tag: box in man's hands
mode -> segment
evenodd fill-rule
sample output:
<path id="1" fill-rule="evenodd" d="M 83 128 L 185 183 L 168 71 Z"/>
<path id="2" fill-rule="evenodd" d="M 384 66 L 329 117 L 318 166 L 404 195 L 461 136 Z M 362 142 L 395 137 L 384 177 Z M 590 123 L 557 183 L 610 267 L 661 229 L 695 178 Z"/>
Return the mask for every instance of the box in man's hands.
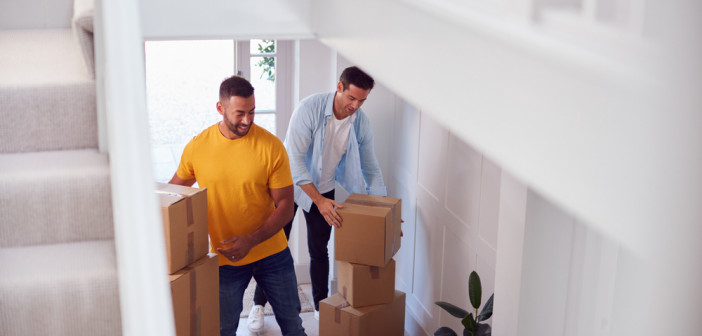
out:
<path id="1" fill-rule="evenodd" d="M 203 257 L 207 254 L 209 249 L 208 232 L 207 193 L 206 188 L 202 189 L 162 183 L 157 183 L 156 191 L 161 207 L 168 264 L 168 273 L 172 274 Z"/>
<path id="2" fill-rule="evenodd" d="M 335 230 L 335 259 L 360 264 L 383 267 L 388 263 L 401 246 L 401 199 L 387 197 L 356 194 L 352 194 L 337 211 L 342 218 L 342 227 Z"/>

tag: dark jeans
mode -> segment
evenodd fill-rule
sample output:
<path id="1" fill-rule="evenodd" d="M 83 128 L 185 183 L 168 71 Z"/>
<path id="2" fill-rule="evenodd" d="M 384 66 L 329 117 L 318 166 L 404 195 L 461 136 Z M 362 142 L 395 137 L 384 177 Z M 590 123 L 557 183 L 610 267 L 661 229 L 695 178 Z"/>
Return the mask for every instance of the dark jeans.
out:
<path id="1" fill-rule="evenodd" d="M 332 228 L 327 222 L 321 214 L 317 206 L 313 204 L 309 212 L 303 211 L 307 224 L 307 230 L 308 250 L 311 258 L 310 267 L 310 274 L 312 286 L 312 291 L 315 310 L 319 311 L 319 301 L 328 297 L 329 261 L 328 248 L 327 248 Z M 322 194 L 325 198 L 334 199 L 334 189 L 332 191 Z"/>
<path id="2" fill-rule="evenodd" d="M 254 304 L 264 306 L 268 301 L 262 288 L 257 284 L 255 289 L 254 298 Z M 289 236 L 291 231 L 292 224 L 294 219 L 294 215 L 289 223 L 285 225 L 283 229 L 287 240 L 289 240 Z M 296 214 L 298 207 L 296 203 L 294 206 L 294 214 Z"/>
<path id="3" fill-rule="evenodd" d="M 302 326 L 300 315 L 301 306 L 298 295 L 297 284 L 291 251 L 286 247 L 283 251 L 247 265 L 239 266 L 224 265 L 219 267 L 220 295 L 220 330 L 222 336 L 235 336 L 239 321 L 239 317 L 243 308 L 243 296 L 252 276 L 268 295 L 275 315 L 276 320 L 280 327 L 283 335 L 306 335 Z"/>

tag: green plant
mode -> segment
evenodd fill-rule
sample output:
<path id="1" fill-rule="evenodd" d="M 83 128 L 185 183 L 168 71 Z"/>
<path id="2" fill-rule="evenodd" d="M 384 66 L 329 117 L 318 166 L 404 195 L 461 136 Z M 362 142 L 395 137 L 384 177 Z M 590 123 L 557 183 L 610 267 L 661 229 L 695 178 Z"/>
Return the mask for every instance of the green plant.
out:
<path id="1" fill-rule="evenodd" d="M 460 319 L 464 327 L 463 336 L 491 336 L 491 329 L 490 325 L 481 322 L 489 319 L 492 315 L 494 294 L 493 293 L 487 301 L 479 315 L 478 310 L 480 305 L 482 296 L 482 288 L 479 276 L 474 270 L 469 277 L 469 296 L 471 304 L 473 308 L 473 312 L 469 312 L 448 302 L 440 301 L 435 302 L 435 304 L 447 311 L 451 315 Z M 434 336 L 457 336 L 457 333 L 449 327 L 440 327 L 435 331 Z"/>
<path id="2" fill-rule="evenodd" d="M 271 57 L 262 57 L 255 65 L 262 68 L 262 72 L 260 78 L 262 79 L 265 74 L 270 82 L 275 80 L 275 57 L 269 56 Z M 275 40 L 261 40 L 257 45 L 258 52 L 262 54 L 269 54 L 275 52 Z"/>

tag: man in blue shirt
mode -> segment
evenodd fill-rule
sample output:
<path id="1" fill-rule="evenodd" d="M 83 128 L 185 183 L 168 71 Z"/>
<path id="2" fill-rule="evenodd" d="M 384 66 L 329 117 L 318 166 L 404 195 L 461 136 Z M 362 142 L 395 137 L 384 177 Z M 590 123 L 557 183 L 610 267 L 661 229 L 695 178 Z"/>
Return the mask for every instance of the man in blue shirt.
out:
<path id="1" fill-rule="evenodd" d="M 295 205 L 303 208 L 307 226 L 308 249 L 311 259 L 310 272 L 315 310 L 315 316 L 318 320 L 319 302 L 328 296 L 329 261 L 327 246 L 331 232 L 331 226 L 341 227 L 343 221 L 334 207 L 344 207 L 334 200 L 335 187 L 340 186 L 349 193 L 356 193 L 386 196 L 387 192 L 374 151 L 373 136 L 369 119 L 360 108 L 366 100 L 374 84 L 374 80 L 360 69 L 354 66 L 345 69 L 342 73 L 335 92 L 314 94 L 302 100 L 292 115 L 285 141 L 294 182 Z"/>

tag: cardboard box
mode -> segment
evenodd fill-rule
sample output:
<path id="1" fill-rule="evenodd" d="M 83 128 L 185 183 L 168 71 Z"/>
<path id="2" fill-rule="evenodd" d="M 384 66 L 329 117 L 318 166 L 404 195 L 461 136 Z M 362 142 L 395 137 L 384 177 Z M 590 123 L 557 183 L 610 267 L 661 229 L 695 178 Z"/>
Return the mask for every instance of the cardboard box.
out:
<path id="1" fill-rule="evenodd" d="M 219 270 L 218 255 L 211 253 L 185 268 L 174 274 L 170 275 L 171 290 L 176 332 L 176 336 L 218 336 L 220 332 L 219 291 Z"/>
<path id="2" fill-rule="evenodd" d="M 405 300 L 405 293 L 395 290 L 393 299 L 391 303 L 380 305 L 376 305 L 357 308 L 349 306 L 342 296 L 337 293 L 321 301 L 319 307 L 320 318 L 319 331 L 319 336 L 404 336 Z"/>
<path id="3" fill-rule="evenodd" d="M 335 259 L 343 261 L 374 266 L 385 266 L 401 246 L 401 200 L 396 198 L 355 194 L 351 194 L 344 203 L 344 207 L 337 210 L 343 221 L 341 228 L 335 229 Z"/>
<path id="4" fill-rule="evenodd" d="M 156 192 L 161 206 L 167 254 L 169 274 L 172 274 L 206 255 L 209 249 L 208 234 L 207 189 L 201 189 L 169 184 L 158 183 Z"/>
<path id="5" fill-rule="evenodd" d="M 371 266 L 351 263 L 343 261 L 337 261 L 338 269 L 338 287 L 340 293 L 352 307 L 357 308 L 372 305 L 391 303 L 394 297 L 395 273 L 395 261 L 391 259 L 385 267 Z"/>

